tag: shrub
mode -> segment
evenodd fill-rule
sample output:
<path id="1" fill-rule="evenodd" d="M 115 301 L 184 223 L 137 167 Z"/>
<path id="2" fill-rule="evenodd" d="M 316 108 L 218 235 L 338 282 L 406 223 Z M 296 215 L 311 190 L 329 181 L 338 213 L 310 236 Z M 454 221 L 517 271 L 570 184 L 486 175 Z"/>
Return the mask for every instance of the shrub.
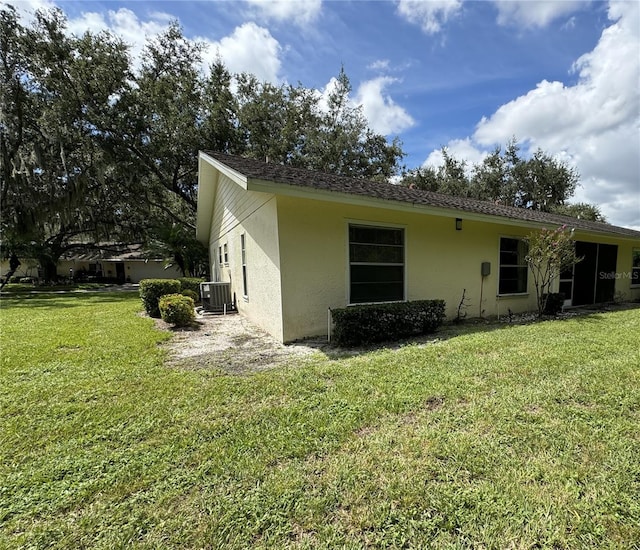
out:
<path id="1" fill-rule="evenodd" d="M 152 317 L 160 317 L 160 313 L 158 305 L 158 300 L 164 295 L 180 292 L 180 281 L 173 279 L 144 279 L 140 281 L 139 292 L 145 311 Z"/>
<path id="2" fill-rule="evenodd" d="M 199 294 L 189 289 L 185 289 L 180 292 L 181 295 L 186 296 L 190 298 L 195 302 L 199 302 Z"/>
<path id="3" fill-rule="evenodd" d="M 200 294 L 200 283 L 204 282 L 203 278 L 184 277 L 177 280 L 180 282 L 180 291 L 189 290 L 195 292 L 197 296 L 195 300 L 199 300 Z"/>
<path id="4" fill-rule="evenodd" d="M 194 302 L 192 298 L 179 294 L 168 294 L 161 297 L 159 301 L 159 308 L 162 320 L 176 326 L 187 326 L 195 320 L 194 306 Z"/>
<path id="5" fill-rule="evenodd" d="M 404 337 L 432 332 L 443 323 L 445 315 L 445 302 L 441 300 L 423 300 L 410 302 L 364 305 L 332 310 L 332 316 L 334 324 L 333 341 L 339 345 L 353 346 L 376 342 L 397 340 Z"/>
<path id="6" fill-rule="evenodd" d="M 564 293 L 550 293 L 543 295 L 544 307 L 543 313 L 547 315 L 556 315 L 562 311 L 563 306 L 565 298 Z"/>

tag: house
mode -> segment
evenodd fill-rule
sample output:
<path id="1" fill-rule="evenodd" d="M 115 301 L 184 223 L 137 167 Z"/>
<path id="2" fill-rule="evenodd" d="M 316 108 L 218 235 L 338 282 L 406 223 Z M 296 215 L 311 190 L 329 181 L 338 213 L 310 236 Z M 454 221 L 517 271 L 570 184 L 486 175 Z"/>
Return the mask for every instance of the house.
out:
<path id="1" fill-rule="evenodd" d="M 156 278 L 178 278 L 183 276 L 180 270 L 175 265 L 167 266 L 164 259 L 151 256 L 143 249 L 141 245 L 133 244 L 112 252 L 100 250 L 87 252 L 82 254 L 72 252 L 61 257 L 57 267 L 58 276 L 68 276 L 71 272 L 76 279 L 79 273 L 84 277 L 88 279 L 100 278 L 121 284 L 126 282 L 131 283 L 139 283 L 141 279 Z"/>
<path id="2" fill-rule="evenodd" d="M 163 259 L 150 257 L 144 251 L 140 245 L 135 244 L 124 247 L 120 244 L 115 251 L 109 252 L 102 250 L 97 250 L 80 253 L 71 251 L 63 255 L 57 263 L 56 271 L 59 278 L 71 278 L 89 281 L 102 281 L 120 284 L 127 282 L 136 283 L 143 279 L 152 278 L 177 278 L 182 277 L 181 271 L 175 266 L 166 267 Z M 38 279 L 38 261 L 20 258 L 21 264 L 14 276 Z M 4 277 L 9 270 L 9 263 L 6 259 L 0 265 L 0 276 Z"/>
<path id="3" fill-rule="evenodd" d="M 522 238 L 543 227 L 551 229 L 565 224 L 573 230 L 578 255 L 585 258 L 555 283 L 556 289 L 565 293 L 568 307 L 610 301 L 617 297 L 640 300 L 640 232 L 616 226 L 452 196 L 321 173 L 212 152 L 200 152 L 197 238 L 209 247 L 212 280 L 230 282 L 239 311 L 282 342 L 328 333 L 328 309 L 362 303 L 426 299 L 445 299 L 448 317 L 454 317 L 464 291 L 469 316 L 493 316 L 536 309 L 535 287 L 525 262 L 526 244 Z"/>

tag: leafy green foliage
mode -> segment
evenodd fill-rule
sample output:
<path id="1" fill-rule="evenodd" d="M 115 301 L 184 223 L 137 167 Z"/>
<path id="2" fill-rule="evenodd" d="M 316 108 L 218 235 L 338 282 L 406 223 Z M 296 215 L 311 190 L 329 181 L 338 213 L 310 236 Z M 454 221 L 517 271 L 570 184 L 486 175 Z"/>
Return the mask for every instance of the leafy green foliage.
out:
<path id="1" fill-rule="evenodd" d="M 47 279 L 55 277 L 55 264 L 66 251 L 93 249 L 106 242 L 141 242 L 179 267 L 187 277 L 207 273 L 207 251 L 195 238 L 198 150 L 211 149 L 336 173 L 385 181 L 396 173 L 403 154 L 398 140 L 388 143 L 385 137 L 372 132 L 358 107 L 352 106 L 351 85 L 342 70 L 325 109 L 317 91 L 300 86 L 260 83 L 252 74 L 231 74 L 218 58 L 207 75 L 201 71 L 203 45 L 186 38 L 177 22 L 171 23 L 165 31 L 148 39 L 137 68 L 132 64 L 126 44 L 108 32 L 75 36 L 67 31 L 65 15 L 59 10 L 40 11 L 33 23 L 23 27 L 10 5 L 0 10 L 0 72 L 1 208 L 2 249 L 39 260 Z"/>
<path id="2" fill-rule="evenodd" d="M 544 228 L 527 236 L 528 252 L 525 259 L 532 273 L 536 290 L 538 312 L 541 316 L 547 307 L 547 302 L 551 295 L 551 286 L 562 272 L 571 268 L 581 260 L 576 255 L 572 232 L 564 225 L 552 230 Z"/>
<path id="3" fill-rule="evenodd" d="M 551 212 L 585 220 L 607 223 L 606 217 L 602 213 L 599 207 L 596 205 L 585 203 L 574 203 L 572 204 L 564 204 L 556 205 L 551 208 Z"/>
<path id="4" fill-rule="evenodd" d="M 195 320 L 194 301 L 191 297 L 183 294 L 166 294 L 159 299 L 158 306 L 162 320 L 170 324 L 180 327 L 189 325 Z"/>
<path id="5" fill-rule="evenodd" d="M 141 217 L 134 214 L 133 205 L 140 202 L 126 188 L 122 188 L 114 170 L 115 160 L 106 144 L 110 138 L 105 126 L 118 115 L 119 98 L 128 86 L 129 64 L 126 47 L 120 39 L 106 33 L 71 36 L 66 32 L 66 20 L 59 10 L 37 12 L 31 27 L 26 29 L 20 24 L 13 7 L 4 5 L 0 11 L 0 35 L 2 62 L 0 66 L 0 147 L 2 174 L 0 180 L 1 238 L 3 247 L 19 255 L 39 259 L 47 279 L 55 277 L 55 265 L 62 253 L 103 241 L 125 242 L 140 237 Z"/>
<path id="6" fill-rule="evenodd" d="M 139 284 L 139 294 L 146 312 L 152 317 L 156 318 L 160 317 L 159 302 L 160 298 L 167 294 L 174 294 L 179 293 L 181 286 L 180 281 L 173 279 L 142 279 Z"/>
<path id="7" fill-rule="evenodd" d="M 543 295 L 544 308 L 543 313 L 547 315 L 556 315 L 562 311 L 563 306 L 565 299 L 565 293 L 550 293 Z"/>
<path id="8" fill-rule="evenodd" d="M 184 289 L 179 292 L 184 296 L 186 296 L 190 298 L 196 303 L 198 302 L 200 298 L 198 293 L 192 290 L 188 289 Z"/>
<path id="9" fill-rule="evenodd" d="M 442 149 L 444 163 L 439 167 L 426 166 L 407 172 L 401 181 L 404 185 L 447 194 L 489 201 L 516 207 L 532 209 L 547 212 L 556 212 L 571 216 L 588 215 L 587 219 L 598 218 L 597 221 L 604 221 L 595 206 L 585 204 L 577 205 L 565 205 L 566 201 L 573 196 L 579 180 L 579 175 L 576 170 L 539 149 L 529 158 L 523 158 L 519 152 L 520 148 L 516 140 L 511 140 L 503 151 L 499 146 L 480 163 L 468 168 L 466 161 L 457 159 L 450 154 L 446 148 Z"/>
<path id="10" fill-rule="evenodd" d="M 196 293 L 196 296 L 199 296 L 200 290 L 200 283 L 206 281 L 202 278 L 188 277 L 179 278 L 180 286 L 181 291 L 188 290 L 192 291 L 192 292 Z"/>
<path id="11" fill-rule="evenodd" d="M 421 300 L 421 301 L 381 304 L 362 305 L 339 309 L 335 309 L 331 311 L 334 326 L 332 336 L 332 341 L 339 345 L 354 346 L 378 342 L 396 340 L 418 334 L 425 334 L 435 331 L 442 323 L 445 316 L 445 302 L 441 300 Z"/>

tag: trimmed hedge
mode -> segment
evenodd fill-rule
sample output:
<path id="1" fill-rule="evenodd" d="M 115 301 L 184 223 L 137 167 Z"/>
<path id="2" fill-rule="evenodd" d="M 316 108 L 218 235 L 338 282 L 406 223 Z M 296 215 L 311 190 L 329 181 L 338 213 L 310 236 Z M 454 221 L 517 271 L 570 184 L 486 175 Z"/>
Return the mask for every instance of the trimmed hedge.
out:
<path id="1" fill-rule="evenodd" d="M 169 294 L 161 297 L 158 305 L 162 320 L 176 326 L 187 326 L 195 320 L 194 303 L 193 299 L 187 296 L 180 294 Z"/>
<path id="2" fill-rule="evenodd" d="M 175 279 L 142 279 L 139 285 L 139 294 L 146 312 L 152 317 L 160 317 L 160 311 L 158 305 L 160 298 L 165 295 L 179 293 L 181 285 L 179 281 Z"/>
<path id="3" fill-rule="evenodd" d="M 419 301 L 354 306 L 346 308 L 331 310 L 334 326 L 332 339 L 337 345 L 354 346 L 379 342 L 396 340 L 418 334 L 426 334 L 434 331 L 443 323 L 445 316 L 445 302 L 441 300 L 421 300 Z"/>
<path id="4" fill-rule="evenodd" d="M 189 290 L 195 292 L 199 300 L 200 292 L 200 283 L 205 282 L 205 279 L 201 278 L 188 277 L 185 277 L 177 279 L 180 283 L 180 291 Z"/>
<path id="5" fill-rule="evenodd" d="M 189 289 L 184 289 L 180 291 L 180 295 L 186 296 L 190 298 L 194 301 L 194 303 L 199 301 L 199 294 Z"/>

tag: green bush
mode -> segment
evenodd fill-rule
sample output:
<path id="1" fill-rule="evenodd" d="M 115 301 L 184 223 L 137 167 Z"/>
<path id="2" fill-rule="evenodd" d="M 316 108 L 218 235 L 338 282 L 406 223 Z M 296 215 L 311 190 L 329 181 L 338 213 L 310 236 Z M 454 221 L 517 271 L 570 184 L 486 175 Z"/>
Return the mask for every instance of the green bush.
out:
<path id="1" fill-rule="evenodd" d="M 195 292 L 197 296 L 195 300 L 198 301 L 200 296 L 200 283 L 204 282 L 204 278 L 196 278 L 185 277 L 177 279 L 180 283 L 180 291 L 189 290 Z"/>
<path id="2" fill-rule="evenodd" d="M 180 291 L 180 281 L 173 279 L 142 279 L 139 285 L 139 293 L 146 312 L 152 317 L 160 317 L 160 313 L 158 305 L 159 300 L 163 295 L 177 293 Z"/>
<path id="3" fill-rule="evenodd" d="M 332 317 L 334 325 L 332 340 L 339 345 L 353 346 L 385 341 L 391 341 L 418 334 L 425 334 L 435 331 L 442 323 L 445 317 L 445 302 L 441 300 L 423 300 L 419 301 L 355 306 L 341 309 L 332 310 Z"/>
<path id="4" fill-rule="evenodd" d="M 194 302 L 198 302 L 199 300 L 199 294 L 189 289 L 183 289 L 185 290 L 181 290 L 180 294 L 184 296 L 190 297 Z"/>
<path id="5" fill-rule="evenodd" d="M 176 326 L 187 326 L 195 320 L 194 303 L 193 299 L 187 296 L 180 294 L 169 294 L 161 297 L 159 301 L 159 308 L 162 320 Z"/>
<path id="6" fill-rule="evenodd" d="M 543 313 L 547 315 L 556 315 L 562 311 L 563 306 L 565 298 L 564 293 L 550 293 L 543 295 L 544 307 Z"/>

